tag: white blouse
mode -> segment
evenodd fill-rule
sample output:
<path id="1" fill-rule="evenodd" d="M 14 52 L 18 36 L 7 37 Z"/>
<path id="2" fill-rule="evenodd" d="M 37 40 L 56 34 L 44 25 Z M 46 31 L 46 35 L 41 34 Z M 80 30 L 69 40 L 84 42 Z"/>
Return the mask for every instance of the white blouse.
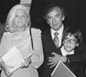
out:
<path id="1" fill-rule="evenodd" d="M 24 59 L 25 59 L 30 56 L 32 55 L 31 60 L 32 64 L 31 64 L 34 68 L 38 68 L 43 62 L 43 52 L 41 38 L 41 31 L 38 29 L 32 28 L 31 30 L 33 42 L 33 45 L 34 49 L 32 49 L 32 45 L 30 35 L 30 30 L 29 32 L 30 29 L 29 28 L 27 29 L 23 32 L 19 33 L 19 32 L 14 33 L 6 32 L 3 34 L 0 45 L 0 56 L 2 56 L 7 52 L 14 46 L 16 46 L 21 53 Z"/>

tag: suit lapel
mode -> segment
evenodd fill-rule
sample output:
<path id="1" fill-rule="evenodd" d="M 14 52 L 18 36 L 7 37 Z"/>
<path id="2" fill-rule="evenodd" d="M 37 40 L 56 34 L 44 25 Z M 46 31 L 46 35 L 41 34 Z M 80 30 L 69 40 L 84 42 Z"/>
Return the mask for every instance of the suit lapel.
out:
<path id="1" fill-rule="evenodd" d="M 51 33 L 49 28 L 47 31 L 48 31 L 46 36 L 46 38 L 47 36 L 46 41 L 48 45 L 51 50 L 50 49 L 51 54 L 53 52 L 57 53 L 61 55 L 61 53 L 62 52 L 58 51 L 58 47 L 57 49 L 52 39 Z"/>

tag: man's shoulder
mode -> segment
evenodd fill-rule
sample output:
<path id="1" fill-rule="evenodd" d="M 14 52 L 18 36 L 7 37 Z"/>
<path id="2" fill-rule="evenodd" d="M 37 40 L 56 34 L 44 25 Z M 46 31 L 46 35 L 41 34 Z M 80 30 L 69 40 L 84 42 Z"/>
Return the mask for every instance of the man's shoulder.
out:
<path id="1" fill-rule="evenodd" d="M 47 36 L 50 32 L 50 28 L 45 29 L 42 33 L 42 36 Z"/>
<path id="2" fill-rule="evenodd" d="M 64 30 L 70 27 L 68 26 L 64 26 Z"/>

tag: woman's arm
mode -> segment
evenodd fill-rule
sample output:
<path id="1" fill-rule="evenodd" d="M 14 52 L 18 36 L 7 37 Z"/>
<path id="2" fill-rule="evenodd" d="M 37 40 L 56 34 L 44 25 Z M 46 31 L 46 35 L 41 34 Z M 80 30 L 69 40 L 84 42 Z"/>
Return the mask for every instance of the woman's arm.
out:
<path id="1" fill-rule="evenodd" d="M 43 62 L 44 58 L 43 53 L 42 43 L 41 36 L 41 31 L 39 29 L 35 30 L 37 29 L 32 29 L 32 33 L 33 45 L 33 52 L 34 52 L 31 58 L 31 64 L 34 68 L 38 68 Z"/>
<path id="2" fill-rule="evenodd" d="M 5 45 L 7 44 L 8 45 L 8 43 L 7 43 L 7 38 L 6 38 L 7 36 L 6 36 L 6 32 L 4 32 L 0 42 L 0 67 L 5 72 L 6 75 L 11 75 L 12 73 L 9 70 L 11 67 L 8 66 L 8 65 L 6 65 L 6 63 L 3 61 L 2 56 L 6 53 L 6 48 L 5 47 L 6 47 Z M 13 67 L 12 68 L 13 68 Z"/>
<path id="3" fill-rule="evenodd" d="M 0 66 L 3 71 L 4 69 L 5 74 L 8 76 L 12 74 L 9 70 L 10 68 L 12 68 L 7 65 L 6 64 L 0 56 Z"/>

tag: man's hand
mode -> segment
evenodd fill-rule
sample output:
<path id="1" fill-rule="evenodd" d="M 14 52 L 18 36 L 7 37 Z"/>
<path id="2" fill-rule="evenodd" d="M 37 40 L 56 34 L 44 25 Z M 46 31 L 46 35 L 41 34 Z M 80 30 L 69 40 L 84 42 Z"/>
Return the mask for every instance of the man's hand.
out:
<path id="1" fill-rule="evenodd" d="M 60 55 L 54 52 L 52 53 L 53 57 L 49 57 L 49 58 L 48 62 L 49 60 L 48 66 L 49 64 L 51 69 L 53 67 L 56 66 L 59 61 L 66 62 L 67 61 L 67 57 L 63 56 Z"/>
<path id="2" fill-rule="evenodd" d="M 54 55 L 52 56 L 54 57 L 49 57 L 49 58 L 48 62 L 49 60 L 48 66 L 49 64 L 51 69 L 53 67 L 56 66 L 59 61 L 58 58 L 61 56 L 54 52 L 50 54 Z"/>

